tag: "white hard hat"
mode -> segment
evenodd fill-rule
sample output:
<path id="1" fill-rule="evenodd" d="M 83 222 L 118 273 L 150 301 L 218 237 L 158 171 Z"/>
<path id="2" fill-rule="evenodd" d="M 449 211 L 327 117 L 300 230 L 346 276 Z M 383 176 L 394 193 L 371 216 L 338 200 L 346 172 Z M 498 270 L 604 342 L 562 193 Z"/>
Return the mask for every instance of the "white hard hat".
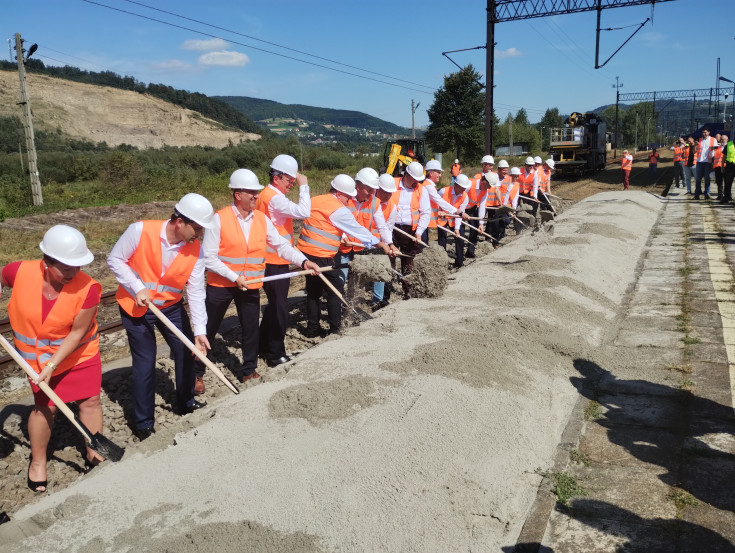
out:
<path id="1" fill-rule="evenodd" d="M 542 164 L 543 162 L 542 158 L 539 156 L 535 156 L 534 159 L 534 163 L 537 164 Z"/>
<path id="2" fill-rule="evenodd" d="M 340 192 L 344 193 L 352 197 L 357 196 L 355 180 L 348 175 L 344 174 L 338 174 L 331 182 L 331 187 L 336 190 Z"/>
<path id="3" fill-rule="evenodd" d="M 420 182 L 425 179 L 424 171 L 422 166 L 419 162 L 415 161 L 409 164 L 406 169 L 406 173 L 408 173 L 411 177 Z"/>
<path id="4" fill-rule="evenodd" d="M 497 183 L 499 179 L 497 173 L 493 172 L 490 171 L 483 174 L 484 178 L 488 182 L 490 186 L 495 186 Z"/>
<path id="5" fill-rule="evenodd" d="M 272 169 L 288 175 L 295 178 L 298 172 L 298 164 L 295 158 L 289 155 L 281 154 L 274 158 L 270 166 Z"/>
<path id="6" fill-rule="evenodd" d="M 210 202 L 202 195 L 195 193 L 188 193 L 175 205 L 175 210 L 180 214 L 203 227 L 204 228 L 211 228 L 213 224 L 213 219 L 214 211 Z"/>
<path id="7" fill-rule="evenodd" d="M 525 161 L 525 165 L 534 165 L 535 163 L 534 158 L 529 156 L 530 157 L 527 157 Z"/>
<path id="8" fill-rule="evenodd" d="M 454 161 L 455 164 L 459 163 L 459 161 L 460 160 L 456 159 Z"/>
<path id="9" fill-rule="evenodd" d="M 520 176 L 521 172 L 519 168 L 517 167 L 512 167 L 510 170 L 510 175 L 519 176 Z"/>
<path id="10" fill-rule="evenodd" d="M 51 227 L 45 234 L 39 245 L 42 252 L 48 256 L 68 266 L 79 267 L 91 263 L 95 257 L 87 247 L 85 238 L 81 232 L 73 227 L 61 224 Z"/>
<path id="11" fill-rule="evenodd" d="M 229 189 L 251 190 L 256 191 L 264 188 L 259 182 L 255 173 L 248 169 L 237 169 L 232 174 L 230 178 L 229 185 Z"/>
<path id="12" fill-rule="evenodd" d="M 509 166 L 508 162 L 505 160 L 500 160 L 498 164 L 498 168 L 508 168 Z"/>
<path id="13" fill-rule="evenodd" d="M 494 159 L 492 155 L 486 155 L 482 157 L 481 163 L 495 164 Z"/>
<path id="14" fill-rule="evenodd" d="M 394 177 L 387 173 L 385 173 L 379 176 L 379 187 L 383 190 L 387 192 L 391 192 L 392 193 L 397 191 L 397 189 Z"/>
<path id="15" fill-rule="evenodd" d="M 455 183 L 465 189 L 469 188 L 472 184 L 468 176 L 460 173 L 455 179 Z"/>
<path id="16" fill-rule="evenodd" d="M 354 180 L 360 182 L 373 189 L 376 189 L 380 186 L 378 181 L 379 177 L 377 172 L 374 168 L 366 167 L 359 171 L 356 175 Z"/>
<path id="17" fill-rule="evenodd" d="M 546 165 L 552 169 L 554 168 L 555 164 L 554 160 L 551 158 L 544 162 Z"/>
<path id="18" fill-rule="evenodd" d="M 426 164 L 425 168 L 427 172 L 430 171 L 437 171 L 441 172 L 443 171 L 441 165 L 441 163 L 437 160 L 431 160 Z"/>

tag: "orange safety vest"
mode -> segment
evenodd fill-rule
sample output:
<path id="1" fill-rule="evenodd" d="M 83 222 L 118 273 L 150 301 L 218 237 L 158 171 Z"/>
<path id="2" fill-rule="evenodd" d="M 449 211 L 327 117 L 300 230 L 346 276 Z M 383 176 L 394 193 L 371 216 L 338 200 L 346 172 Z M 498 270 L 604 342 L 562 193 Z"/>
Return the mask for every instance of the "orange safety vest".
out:
<path id="1" fill-rule="evenodd" d="M 500 188 L 501 192 L 501 206 L 513 206 L 513 199 L 517 197 L 520 191 L 520 182 L 513 182 L 510 177 L 506 177 L 509 181 L 504 180 Z"/>
<path id="2" fill-rule="evenodd" d="M 282 193 L 272 186 L 268 186 L 260 192 L 255 209 L 262 212 L 268 217 L 270 217 L 270 212 L 269 205 L 273 197 Z M 282 237 L 289 241 L 292 246 L 294 245 L 294 239 L 293 222 L 291 218 L 288 218 L 284 225 L 279 226 L 274 223 L 275 228 Z M 283 265 L 289 263 L 277 255 L 276 251 L 269 246 L 266 246 L 266 264 L 274 264 Z"/>
<path id="3" fill-rule="evenodd" d="M 439 206 L 430 198 L 430 205 L 431 209 L 430 220 L 427 228 L 436 228 L 437 226 Z"/>
<path id="4" fill-rule="evenodd" d="M 550 179 L 551 171 L 549 168 L 548 172 L 541 166 L 537 172 L 538 180 L 538 188 L 545 193 L 550 193 Z"/>
<path id="5" fill-rule="evenodd" d="M 521 193 L 526 194 L 531 194 L 533 191 L 533 182 L 536 175 L 536 169 L 527 170 L 525 166 L 521 171 L 521 175 L 520 175 L 518 180 L 520 184 Z"/>
<path id="6" fill-rule="evenodd" d="M 500 184 L 496 184 L 496 185 L 489 188 L 486 192 L 486 207 L 496 207 L 500 206 L 500 201 L 498 196 L 500 189 Z"/>
<path id="7" fill-rule="evenodd" d="M 683 161 L 683 153 L 685 148 L 680 146 L 674 146 L 674 154 L 673 163 Z"/>
<path id="8" fill-rule="evenodd" d="M 461 172 L 461 164 L 453 164 L 451 168 L 451 174 L 453 177 L 457 177 Z"/>
<path id="9" fill-rule="evenodd" d="M 451 199 L 453 192 L 453 186 L 446 186 L 442 191 L 441 195 L 443 199 L 452 205 L 459 210 L 459 207 L 463 204 L 464 200 L 467 195 L 467 190 L 465 190 L 453 203 Z M 443 219 L 438 221 L 438 226 L 447 226 L 447 219 Z M 450 218 L 448 222 L 450 227 L 454 229 L 455 223 L 455 218 Z"/>
<path id="10" fill-rule="evenodd" d="M 184 244 L 165 273 L 161 276 L 162 265 L 161 228 L 165 221 L 153 220 L 143 221 L 143 228 L 138 246 L 128 261 L 128 264 L 149 291 L 150 299 L 154 305 L 160 308 L 165 308 L 175 304 L 182 299 L 183 291 L 199 256 L 201 245 L 199 241 Z M 116 299 L 123 310 L 133 317 L 142 317 L 148 308 L 135 306 L 135 294 L 120 285 L 116 294 Z"/>
<path id="11" fill-rule="evenodd" d="M 695 157 L 694 156 L 695 164 L 698 159 L 699 159 L 701 152 L 702 147 L 701 149 L 702 138 L 700 138 L 697 143 Z M 710 151 L 712 151 L 714 147 L 715 140 L 714 137 L 710 136 L 709 139 L 710 147 Z"/>
<path id="12" fill-rule="evenodd" d="M 412 224 L 412 229 L 416 230 L 420 216 L 420 199 L 423 192 L 423 187 L 422 183 L 418 182 L 415 189 L 413 189 L 411 199 L 410 205 Z M 393 193 L 392 198 L 397 206 L 399 202 L 401 192 L 400 187 L 397 191 Z M 399 179 L 399 185 L 401 180 Z"/>
<path id="13" fill-rule="evenodd" d="M 387 222 L 396 204 L 392 195 L 391 197 L 387 202 L 379 204 L 379 207 L 382 211 L 384 219 Z M 378 238 L 382 239 L 376 225 L 374 217 L 372 223 L 370 230 L 373 235 Z"/>
<path id="14" fill-rule="evenodd" d="M 713 168 L 719 168 L 723 167 L 723 155 L 722 146 L 717 146 L 714 151 L 713 164 Z"/>
<path id="15" fill-rule="evenodd" d="M 466 190 L 468 198 L 467 209 L 473 208 L 477 206 L 482 196 L 479 189 L 479 184 L 482 174 L 478 173 L 471 179 L 471 186 Z"/>
<path id="16" fill-rule="evenodd" d="M 43 367 L 58 349 L 72 328 L 74 320 L 81 310 L 91 287 L 99 283 L 80 270 L 69 283 L 64 285 L 45 320 L 42 320 L 42 301 L 40 297 L 44 272 L 41 261 L 22 261 L 17 272 L 11 297 L 7 308 L 14 339 L 15 347 L 36 373 L 40 373 Z M 76 349 L 63 360 L 54 371 L 52 375 L 58 375 L 99 354 L 99 345 L 96 316 Z"/>
<path id="17" fill-rule="evenodd" d="M 311 198 L 311 216 L 305 220 L 299 238 L 298 247 L 303 253 L 320 258 L 333 258 L 339 250 L 342 233 L 330 220 L 330 216 L 337 210 L 345 206 L 332 194 L 325 194 Z"/>
<path id="18" fill-rule="evenodd" d="M 355 200 L 351 198 L 346 206 L 351 212 L 360 225 L 369 230 L 374 226 L 374 215 L 380 206 L 380 202 L 374 195 L 369 203 L 363 202 L 359 210 L 357 209 Z M 348 253 L 352 250 L 356 251 L 360 251 L 365 248 L 361 246 L 352 246 L 344 244 L 340 244 L 340 251 L 344 253 Z M 354 242 L 358 241 L 353 237 L 349 237 L 349 240 Z"/>
<path id="19" fill-rule="evenodd" d="M 250 279 L 264 277 L 266 262 L 267 226 L 266 216 L 260 211 L 254 210 L 248 239 L 246 240 L 233 206 L 230 205 L 218 211 L 221 226 L 218 257 L 229 269 Z M 207 271 L 207 284 L 219 287 L 234 287 L 235 283 L 213 271 Z M 263 287 L 263 282 L 248 285 L 248 289 L 255 289 Z"/>
<path id="20" fill-rule="evenodd" d="M 659 155 L 658 153 L 654 154 L 652 152 L 649 156 L 649 164 L 657 164 Z"/>
<path id="21" fill-rule="evenodd" d="M 630 171 L 632 168 L 632 159 L 628 159 L 624 154 L 621 160 L 621 169 L 624 171 Z"/>

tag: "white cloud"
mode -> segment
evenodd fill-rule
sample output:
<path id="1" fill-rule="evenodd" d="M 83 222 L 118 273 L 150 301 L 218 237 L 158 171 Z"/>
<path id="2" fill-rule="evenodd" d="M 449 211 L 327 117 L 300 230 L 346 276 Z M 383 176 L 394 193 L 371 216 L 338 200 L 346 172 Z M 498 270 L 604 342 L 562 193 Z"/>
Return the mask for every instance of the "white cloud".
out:
<path id="1" fill-rule="evenodd" d="M 204 51 L 222 50 L 227 47 L 228 43 L 224 40 L 219 38 L 213 38 L 208 40 L 192 39 L 187 40 L 181 45 L 181 49 L 185 50 Z"/>
<path id="2" fill-rule="evenodd" d="M 180 60 L 174 59 L 166 60 L 152 64 L 152 68 L 156 70 L 165 71 L 188 71 L 193 68 L 191 65 Z"/>
<path id="3" fill-rule="evenodd" d="M 250 60 L 246 54 L 233 51 L 224 51 L 210 52 L 199 57 L 197 62 L 201 65 L 212 66 L 237 67 L 244 67 Z"/>
<path id="4" fill-rule="evenodd" d="M 494 55 L 496 59 L 503 59 L 508 58 L 517 57 L 522 55 L 521 51 L 514 47 L 512 47 L 505 50 L 496 50 Z"/>
<path id="5" fill-rule="evenodd" d="M 651 32 L 646 32 L 641 34 L 642 41 L 646 43 L 650 46 L 659 44 L 667 40 L 666 35 L 658 32 L 653 31 Z"/>

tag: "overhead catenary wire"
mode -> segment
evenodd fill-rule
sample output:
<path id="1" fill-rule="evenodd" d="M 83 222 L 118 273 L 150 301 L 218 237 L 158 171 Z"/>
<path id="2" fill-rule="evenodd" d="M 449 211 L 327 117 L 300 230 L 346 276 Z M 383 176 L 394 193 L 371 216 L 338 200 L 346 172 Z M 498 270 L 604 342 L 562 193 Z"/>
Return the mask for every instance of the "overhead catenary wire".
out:
<path id="1" fill-rule="evenodd" d="M 169 26 L 212 38 L 217 38 L 247 48 L 267 53 L 284 58 L 336 72 L 387 85 L 412 91 L 423 94 L 433 94 L 434 90 L 429 91 L 425 90 L 421 90 L 407 86 L 369 77 L 367 76 L 302 59 L 292 56 L 236 41 L 223 38 L 223 37 L 181 25 L 136 13 L 131 11 L 111 6 L 92 0 L 81 0 L 84 2 L 122 13 L 130 15 Z"/>

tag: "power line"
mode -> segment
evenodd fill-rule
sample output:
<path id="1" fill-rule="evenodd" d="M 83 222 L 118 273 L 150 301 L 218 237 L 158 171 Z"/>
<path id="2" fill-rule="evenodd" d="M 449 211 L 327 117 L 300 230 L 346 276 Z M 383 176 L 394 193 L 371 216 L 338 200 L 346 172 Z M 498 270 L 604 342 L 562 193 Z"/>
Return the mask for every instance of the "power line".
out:
<path id="1" fill-rule="evenodd" d="M 314 66 L 367 80 L 405 89 L 424 94 L 429 94 L 434 93 L 424 90 L 420 90 L 402 85 L 368 77 L 366 76 L 298 58 L 251 45 L 232 40 L 228 40 L 228 42 L 281 57 Z M 143 15 L 133 12 L 110 6 L 91 0 L 81 0 L 84 2 L 144 19 L 205 36 L 226 40 L 219 36 L 173 23 Z"/>
<path id="2" fill-rule="evenodd" d="M 133 4 L 176 17 L 230 33 L 287 50 L 318 59 L 364 72 L 384 77 L 417 86 L 425 87 L 434 90 L 434 86 L 425 85 L 365 69 L 338 61 L 323 57 L 276 43 L 245 34 L 199 20 L 168 11 L 133 0 L 123 0 L 129 3 Z"/>

